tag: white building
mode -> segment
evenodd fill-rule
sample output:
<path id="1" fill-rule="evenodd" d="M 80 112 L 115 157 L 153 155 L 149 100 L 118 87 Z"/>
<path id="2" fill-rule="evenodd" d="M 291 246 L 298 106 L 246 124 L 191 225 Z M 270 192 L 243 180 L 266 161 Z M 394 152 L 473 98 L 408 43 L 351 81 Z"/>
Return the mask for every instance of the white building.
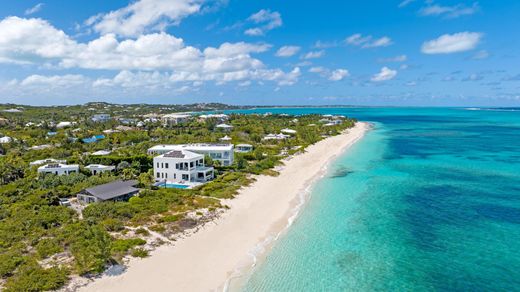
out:
<path id="1" fill-rule="evenodd" d="M 253 145 L 249 144 L 237 144 L 235 147 L 235 152 L 244 153 L 251 152 L 253 149 Z"/>
<path id="2" fill-rule="evenodd" d="M 0 139 L 0 144 L 5 144 L 10 143 L 14 140 L 10 137 L 6 136 L 2 137 Z"/>
<path id="3" fill-rule="evenodd" d="M 219 138 L 220 141 L 227 142 L 232 140 L 232 138 L 226 135 L 227 136 L 225 136 L 221 138 Z"/>
<path id="4" fill-rule="evenodd" d="M 286 139 L 290 137 L 291 136 L 283 134 L 279 133 L 281 134 L 269 134 L 267 135 L 262 139 L 267 140 L 282 140 Z"/>
<path id="5" fill-rule="evenodd" d="M 107 150 L 101 150 L 94 152 L 90 155 L 97 156 L 103 156 L 111 154 L 111 151 Z"/>
<path id="6" fill-rule="evenodd" d="M 219 124 L 215 127 L 223 131 L 230 131 L 234 128 L 233 127 L 232 125 L 224 124 Z"/>
<path id="7" fill-rule="evenodd" d="M 204 155 L 208 155 L 214 160 L 218 161 L 224 166 L 228 166 L 232 164 L 234 160 L 234 144 L 206 144 L 200 143 L 198 144 L 188 144 L 166 145 L 157 145 L 148 149 L 148 154 L 151 155 L 164 154 L 176 150 L 185 150 Z"/>
<path id="8" fill-rule="evenodd" d="M 183 184 L 198 183 L 203 183 L 213 179 L 214 177 L 214 171 L 213 167 L 207 167 L 204 163 L 204 155 L 182 149 L 180 150 L 174 150 L 158 156 L 154 157 L 153 161 L 154 167 L 154 176 L 157 181 L 163 181 L 167 183 L 179 183 Z"/>
<path id="9" fill-rule="evenodd" d="M 111 118 L 112 117 L 108 114 L 96 114 L 92 116 L 91 120 L 94 122 L 106 122 L 110 120 Z"/>
<path id="10" fill-rule="evenodd" d="M 285 128 L 281 130 L 282 133 L 289 134 L 293 135 L 297 133 L 297 131 L 292 129 L 286 128 Z"/>
<path id="11" fill-rule="evenodd" d="M 61 128 L 66 128 L 72 126 L 73 124 L 72 122 L 64 121 L 63 122 L 59 122 L 56 126 L 56 128 L 60 129 Z"/>
<path id="12" fill-rule="evenodd" d="M 51 158 L 48 159 L 38 160 L 31 162 L 30 163 L 31 166 L 41 165 L 46 164 L 65 164 L 66 162 L 66 160 L 59 160 Z"/>
<path id="13" fill-rule="evenodd" d="M 37 170 L 39 174 L 47 174 L 64 175 L 68 175 L 72 173 L 78 173 L 79 171 L 79 165 L 75 164 L 71 165 L 68 165 L 59 163 L 55 163 L 53 164 L 47 164 L 43 166 L 40 166 Z"/>
<path id="14" fill-rule="evenodd" d="M 98 164 L 91 164 L 85 167 L 85 169 L 87 169 L 94 175 L 100 174 L 104 172 L 109 172 L 114 170 L 115 168 L 115 166 L 110 166 Z"/>
<path id="15" fill-rule="evenodd" d="M 172 114 L 168 114 L 163 116 L 162 119 L 163 126 L 168 127 L 166 126 L 171 126 L 180 124 L 188 122 L 191 117 L 191 115 L 190 114 L 182 113 L 176 113 Z"/>

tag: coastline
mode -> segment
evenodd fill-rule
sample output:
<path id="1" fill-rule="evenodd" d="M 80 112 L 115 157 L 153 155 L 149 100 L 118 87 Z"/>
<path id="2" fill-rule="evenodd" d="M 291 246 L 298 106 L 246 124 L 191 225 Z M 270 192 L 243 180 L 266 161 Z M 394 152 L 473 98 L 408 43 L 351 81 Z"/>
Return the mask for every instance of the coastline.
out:
<path id="1" fill-rule="evenodd" d="M 240 191 L 237 198 L 224 202 L 231 208 L 215 221 L 207 224 L 197 232 L 170 245 L 161 246 L 151 253 L 150 257 L 143 259 L 133 259 L 129 262 L 127 271 L 117 276 L 103 276 L 77 290 L 81 291 L 210 291 L 226 289 L 231 280 L 241 276 L 243 271 L 249 269 L 255 264 L 257 256 L 265 253 L 267 248 L 294 220 L 304 202 L 306 193 L 314 181 L 324 174 L 329 163 L 364 136 L 369 127 L 367 123 L 358 122 L 354 127 L 339 135 L 328 138 L 308 147 L 304 153 L 285 161 L 279 176 L 257 176 L 254 183 Z"/>

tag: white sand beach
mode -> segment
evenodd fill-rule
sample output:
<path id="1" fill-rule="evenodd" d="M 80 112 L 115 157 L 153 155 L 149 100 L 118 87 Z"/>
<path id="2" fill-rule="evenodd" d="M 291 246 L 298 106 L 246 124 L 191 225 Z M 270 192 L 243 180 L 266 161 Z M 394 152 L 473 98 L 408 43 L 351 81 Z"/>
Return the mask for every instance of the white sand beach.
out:
<path id="1" fill-rule="evenodd" d="M 178 241 L 173 245 L 167 245 L 157 248 L 148 258 L 131 260 L 126 272 L 117 276 L 105 276 L 78 290 L 83 291 L 221 291 L 226 284 L 227 280 L 235 274 L 238 269 L 251 266 L 253 259 L 252 254 L 260 243 L 267 241 L 284 229 L 293 214 L 302 194 L 312 181 L 320 176 L 329 162 L 359 140 L 370 127 L 365 123 L 357 123 L 355 127 L 340 135 L 325 139 L 307 148 L 305 153 L 298 155 L 287 161 L 277 177 L 261 176 L 250 186 L 241 190 L 236 198 L 227 202 L 231 208 L 214 222 L 207 224 L 202 229 L 188 237 Z"/>

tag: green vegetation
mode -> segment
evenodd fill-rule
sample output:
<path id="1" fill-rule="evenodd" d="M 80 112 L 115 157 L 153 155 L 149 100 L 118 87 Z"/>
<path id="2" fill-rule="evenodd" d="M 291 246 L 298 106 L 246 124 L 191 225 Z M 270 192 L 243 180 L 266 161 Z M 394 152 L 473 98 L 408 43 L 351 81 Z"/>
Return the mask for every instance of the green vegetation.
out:
<path id="1" fill-rule="evenodd" d="M 342 123 L 325 126 L 321 116 L 249 115 L 231 114 L 226 122 L 234 127 L 232 131 L 224 133 L 215 127 L 223 121 L 194 118 L 187 123 L 166 128 L 157 120 L 149 119 L 142 127 L 135 124 L 146 119 L 144 115 L 163 114 L 178 111 L 230 109 L 220 104 L 177 106 L 161 106 L 139 105 L 124 106 L 101 103 L 92 103 L 81 106 L 59 107 L 24 107 L 20 113 L 6 113 L 1 111 L 16 105 L 0 105 L 0 116 L 9 122 L 0 125 L 0 135 L 12 137 L 14 142 L 0 145 L 0 275 L 6 291 L 36 291 L 56 289 L 64 285 L 70 275 L 98 274 L 125 256 L 146 257 L 149 252 L 142 246 L 159 234 L 169 239 L 178 232 L 197 226 L 200 220 L 209 220 L 213 211 L 227 207 L 221 204 L 221 199 L 233 198 L 242 187 L 252 183 L 256 174 L 278 175 L 274 168 L 282 163 L 283 159 L 328 136 L 337 134 L 353 125 L 354 120 L 342 119 Z M 253 145 L 254 151 L 247 153 L 236 153 L 234 165 L 224 167 L 210 158 L 206 159 L 207 164 L 215 167 L 216 180 L 192 189 L 158 189 L 153 186 L 153 157 L 146 155 L 146 149 L 157 144 L 173 144 L 203 142 L 217 143 L 225 135 L 231 136 L 233 144 L 247 143 Z M 138 179 L 141 190 L 140 195 L 125 202 L 107 202 L 90 204 L 83 209 L 81 215 L 71 208 L 60 205 L 60 199 L 73 198 L 83 189 L 113 181 L 119 179 Z M 30 162 L 47 158 L 62 159 L 81 165 L 80 173 L 63 176 L 37 174 L 37 166 L 29 166 Z M 93 175 L 83 167 L 89 164 L 101 164 L 117 166 L 115 172 Z M 263 140 L 264 135 L 277 134 L 285 128 L 296 130 L 287 140 Z M 109 121 L 96 123 L 89 118 L 95 113 L 108 113 L 114 118 Z M 105 134 L 106 138 L 94 143 L 83 143 L 81 139 L 101 134 L 107 130 L 118 130 Z M 75 123 L 72 127 L 56 129 L 56 123 L 68 120 Z M 99 150 L 111 150 L 110 155 L 96 156 L 90 154 Z M 41 151 L 30 148 L 38 145 L 51 145 Z M 47 132 L 57 132 L 49 136 Z"/>

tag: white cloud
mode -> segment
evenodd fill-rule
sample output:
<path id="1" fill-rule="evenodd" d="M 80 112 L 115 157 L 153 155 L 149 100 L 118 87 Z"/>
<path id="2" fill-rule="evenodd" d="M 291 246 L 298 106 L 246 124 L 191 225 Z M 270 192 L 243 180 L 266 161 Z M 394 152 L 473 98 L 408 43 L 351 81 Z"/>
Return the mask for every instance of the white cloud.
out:
<path id="1" fill-rule="evenodd" d="M 20 86 L 37 86 L 60 87 L 71 87 L 76 85 L 80 85 L 85 83 L 89 80 L 87 78 L 81 75 L 61 75 L 63 76 L 57 75 L 51 76 L 35 75 L 31 75 L 26 78 L 20 82 Z"/>
<path id="2" fill-rule="evenodd" d="M 26 10 L 25 10 L 24 14 L 26 15 L 30 15 L 34 14 L 38 12 L 43 8 L 44 4 L 45 3 L 39 3 L 34 6 Z"/>
<path id="3" fill-rule="evenodd" d="M 279 48 L 277 52 L 276 51 L 276 56 L 281 57 L 290 57 L 294 55 L 299 52 L 301 48 L 298 46 L 284 46 L 280 48 Z"/>
<path id="4" fill-rule="evenodd" d="M 461 16 L 470 15 L 474 14 L 480 10 L 479 4 L 475 2 L 472 6 L 469 7 L 463 4 L 460 4 L 452 6 L 443 6 L 436 4 L 430 5 L 423 8 L 418 12 L 424 16 L 444 16 L 448 18 L 456 18 Z"/>
<path id="5" fill-rule="evenodd" d="M 482 38 L 482 34 L 474 32 L 459 32 L 461 33 L 449 34 L 445 34 L 441 36 L 436 39 L 424 42 L 422 46 L 421 51 L 426 54 L 446 54 L 466 51 L 474 49 L 478 44 Z"/>
<path id="6" fill-rule="evenodd" d="M 397 6 L 400 8 L 405 7 L 413 2 L 417 1 L 415 0 L 404 0 Z"/>
<path id="7" fill-rule="evenodd" d="M 380 59 L 380 62 L 405 62 L 407 60 L 407 56 L 405 55 L 399 55 L 394 57 L 388 58 L 386 58 Z"/>
<path id="8" fill-rule="evenodd" d="M 303 59 L 311 59 L 322 58 L 320 57 L 324 56 L 325 52 L 324 50 L 319 50 L 321 51 L 313 51 L 309 52 L 303 56 Z"/>
<path id="9" fill-rule="evenodd" d="M 327 70 L 323 67 L 311 67 L 308 71 L 312 73 L 322 73 L 326 71 Z"/>
<path id="10" fill-rule="evenodd" d="M 282 26 L 283 22 L 280 13 L 276 11 L 272 12 L 269 10 L 263 9 L 250 16 L 247 20 L 261 26 L 247 29 L 245 32 L 246 35 L 255 36 L 259 36 L 263 35 L 267 32 L 278 27 Z"/>
<path id="11" fill-rule="evenodd" d="M 329 79 L 329 80 L 334 81 L 339 81 L 349 76 L 349 71 L 345 69 L 337 69 L 333 71 L 332 71 L 330 76 Z"/>
<path id="12" fill-rule="evenodd" d="M 481 50 L 479 51 L 472 56 L 472 59 L 477 60 L 487 59 L 489 56 L 489 52 L 485 50 Z"/>
<path id="13" fill-rule="evenodd" d="M 384 36 L 380 38 L 374 39 L 371 35 L 365 36 L 359 33 L 356 33 L 346 38 L 345 41 L 346 44 L 355 46 L 359 46 L 362 48 L 369 48 L 384 47 L 389 46 L 393 44 L 391 39 L 389 37 L 385 36 Z"/>
<path id="14" fill-rule="evenodd" d="M 79 43 L 69 37 L 62 31 L 56 29 L 46 21 L 39 19 L 23 19 L 15 17 L 11 17 L 0 21 L 0 63 L 17 63 L 41 65 L 60 68 L 79 68 L 86 69 L 119 70 L 124 72 L 115 81 L 121 81 L 121 78 L 131 76 L 125 71 L 170 71 L 168 78 L 176 82 L 189 81 L 214 81 L 218 83 L 250 79 L 265 80 L 286 84 L 293 84 L 298 80 L 299 72 L 285 72 L 279 69 L 270 69 L 260 60 L 251 55 L 264 52 L 271 48 L 270 44 L 260 43 L 255 44 L 242 42 L 234 43 L 224 43 L 217 47 L 209 47 L 202 50 L 185 44 L 183 40 L 163 32 L 143 35 L 133 39 L 118 39 L 115 34 L 106 34 L 87 43 Z M 158 75 L 146 76 L 142 74 L 138 76 L 149 79 Z M 101 80 L 95 84 L 106 84 L 107 80 Z"/>
<path id="15" fill-rule="evenodd" d="M 203 0 L 138 0 L 123 8 L 89 18 L 86 23 L 94 26 L 94 29 L 102 34 L 113 33 L 123 36 L 137 36 L 150 30 L 155 31 L 163 31 L 168 25 L 178 25 L 182 19 L 201 10 Z"/>
<path id="16" fill-rule="evenodd" d="M 383 67 L 380 72 L 373 75 L 370 81 L 377 82 L 385 81 L 393 79 L 397 76 L 397 71 L 395 70 L 390 69 L 387 67 Z"/>

